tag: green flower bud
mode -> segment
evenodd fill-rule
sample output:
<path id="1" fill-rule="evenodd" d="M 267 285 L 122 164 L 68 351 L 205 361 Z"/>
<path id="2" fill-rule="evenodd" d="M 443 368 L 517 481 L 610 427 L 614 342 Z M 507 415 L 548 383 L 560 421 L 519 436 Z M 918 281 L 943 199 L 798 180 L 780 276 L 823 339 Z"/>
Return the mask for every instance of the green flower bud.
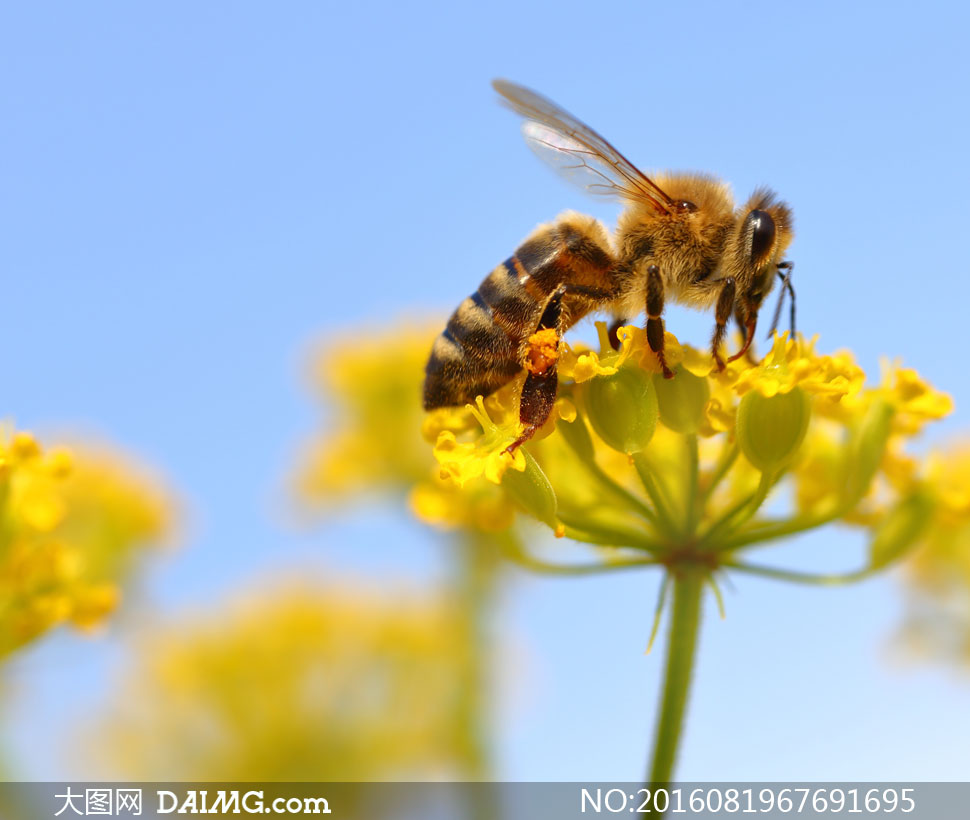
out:
<path id="1" fill-rule="evenodd" d="M 883 400 L 877 400 L 869 408 L 854 432 L 850 443 L 846 465 L 845 488 L 846 497 L 853 502 L 865 496 L 880 466 L 891 431 L 892 421 L 895 411 L 891 404 Z"/>
<path id="2" fill-rule="evenodd" d="M 585 405 L 590 422 L 601 439 L 613 449 L 629 454 L 642 451 L 648 444 L 654 433 L 658 418 L 658 404 L 656 391 L 650 374 L 635 366 L 621 368 L 613 375 L 594 378 L 585 385 Z"/>
<path id="3" fill-rule="evenodd" d="M 710 395 L 710 391 L 707 379 L 699 377 L 678 366 L 674 379 L 663 378 L 661 374 L 655 374 L 653 379 L 659 405 L 659 420 L 669 429 L 680 434 L 692 434 L 697 432 L 703 420 L 705 407 Z"/>
<path id="4" fill-rule="evenodd" d="M 934 508 L 933 498 L 929 495 L 917 490 L 899 502 L 887 515 L 876 530 L 869 547 L 869 562 L 872 569 L 880 569 L 899 559 L 914 546 L 931 520 Z"/>
<path id="5" fill-rule="evenodd" d="M 756 391 L 748 392 L 740 402 L 737 414 L 737 435 L 739 446 L 750 463 L 763 472 L 772 472 L 784 467 L 796 454 L 808 429 L 811 413 L 810 398 L 797 386 L 790 391 L 767 397 Z"/>
<path id="6" fill-rule="evenodd" d="M 513 500 L 533 516 L 555 530 L 560 526 L 557 517 L 557 499 L 551 484 L 539 465 L 527 451 L 522 450 L 526 463 L 525 470 L 508 469 L 503 475 L 501 485 Z"/>

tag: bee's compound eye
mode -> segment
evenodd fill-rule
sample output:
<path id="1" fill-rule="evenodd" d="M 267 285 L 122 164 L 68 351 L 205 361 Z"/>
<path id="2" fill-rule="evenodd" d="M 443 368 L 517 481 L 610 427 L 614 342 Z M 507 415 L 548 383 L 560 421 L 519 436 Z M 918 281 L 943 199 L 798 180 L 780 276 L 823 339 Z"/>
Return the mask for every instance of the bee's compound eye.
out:
<path id="1" fill-rule="evenodd" d="M 752 263 L 757 266 L 764 264 L 768 259 L 774 245 L 776 232 L 775 223 L 770 214 L 766 211 L 756 209 L 751 211 L 745 219 L 744 230 L 744 235 L 749 238 L 749 256 Z"/>
<path id="2" fill-rule="evenodd" d="M 677 200 L 674 204 L 679 213 L 693 213 L 698 210 L 697 206 L 693 202 L 686 200 Z"/>

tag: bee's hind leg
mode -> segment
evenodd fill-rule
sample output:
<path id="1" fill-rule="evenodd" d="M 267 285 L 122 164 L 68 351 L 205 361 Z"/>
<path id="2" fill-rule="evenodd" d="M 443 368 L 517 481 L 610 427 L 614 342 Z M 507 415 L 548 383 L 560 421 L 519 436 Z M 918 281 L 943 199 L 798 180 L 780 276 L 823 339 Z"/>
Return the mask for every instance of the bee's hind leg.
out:
<path id="1" fill-rule="evenodd" d="M 664 287 L 659 267 L 655 265 L 650 265 L 647 270 L 646 308 L 647 316 L 646 333 L 650 348 L 657 356 L 665 378 L 672 378 L 674 374 L 667 365 L 664 349 L 664 323 L 662 317 L 664 305 Z"/>
<path id="2" fill-rule="evenodd" d="M 524 363 L 527 374 L 521 393 L 519 415 L 522 431 L 520 435 L 505 451 L 510 453 L 529 440 L 547 421 L 554 406 L 558 390 L 557 364 L 563 331 L 562 324 L 562 298 L 568 288 L 562 284 L 550 298 L 534 333 L 528 339 L 529 345 Z"/>

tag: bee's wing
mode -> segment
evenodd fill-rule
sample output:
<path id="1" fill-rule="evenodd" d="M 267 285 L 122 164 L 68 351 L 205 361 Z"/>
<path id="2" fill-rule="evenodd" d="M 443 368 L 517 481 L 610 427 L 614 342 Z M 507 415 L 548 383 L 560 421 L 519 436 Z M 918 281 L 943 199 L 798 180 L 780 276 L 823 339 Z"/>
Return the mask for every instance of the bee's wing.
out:
<path id="1" fill-rule="evenodd" d="M 550 100 L 529 89 L 504 80 L 494 80 L 493 86 L 509 107 L 527 119 L 522 130 L 528 145 L 536 154 L 566 178 L 591 193 L 648 203 L 660 213 L 671 213 L 673 202 L 657 185 L 631 163 L 602 136 Z"/>

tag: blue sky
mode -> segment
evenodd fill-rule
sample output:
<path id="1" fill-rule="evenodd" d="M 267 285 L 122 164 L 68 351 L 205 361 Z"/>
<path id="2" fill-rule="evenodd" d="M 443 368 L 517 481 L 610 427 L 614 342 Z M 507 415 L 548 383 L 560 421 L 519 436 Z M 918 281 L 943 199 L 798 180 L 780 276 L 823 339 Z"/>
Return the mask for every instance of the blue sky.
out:
<path id="1" fill-rule="evenodd" d="M 123 445 L 164 471 L 185 497 L 191 526 L 183 550 L 152 567 L 147 593 L 168 609 L 213 600 L 271 568 L 302 561 L 381 574 L 434 572 L 442 547 L 401 514 L 349 515 L 314 533 L 298 533 L 283 522 L 281 485 L 290 458 L 317 415 L 300 379 L 306 346 L 321 335 L 388 322 L 403 313 L 446 313 L 538 223 L 568 207 L 613 220 L 617 210 L 563 185 L 523 148 L 515 119 L 497 106 L 488 81 L 499 75 L 536 87 L 595 126 L 642 168 L 705 169 L 731 181 L 739 198 L 766 182 L 793 206 L 796 217 L 795 259 L 801 330 L 820 334 L 822 350 L 850 347 L 871 372 L 882 355 L 898 356 L 956 397 L 958 413 L 933 436 L 970 428 L 965 327 L 970 284 L 965 238 L 969 218 L 967 9 L 962 3 L 721 3 L 256 3 L 70 4 L 9 3 L 0 21 L 0 256 L 4 301 L 0 348 L 5 350 L 3 415 L 32 430 L 91 430 Z M 852 590 L 800 590 L 739 580 L 725 622 L 708 617 L 681 771 L 683 778 L 964 778 L 970 744 L 970 683 L 943 671 L 888 663 L 886 643 L 902 607 L 898 583 L 887 578 Z M 498 735 L 501 774 L 513 779 L 637 778 L 657 692 L 659 656 L 643 656 L 657 579 L 634 575 L 593 581 L 541 581 L 517 576 L 505 595 L 502 624 L 509 641 L 529 658 L 526 677 L 509 684 Z M 61 722 L 82 713 L 119 658 L 113 641 L 83 642 L 68 636 L 29 654 L 14 671 L 19 710 L 8 730 L 22 773 L 39 779 L 69 775 L 56 753 Z M 813 566 L 850 566 L 861 545 L 836 529 L 790 547 L 791 561 Z M 674 309 L 668 326 L 683 339 L 706 340 L 711 319 Z"/>

